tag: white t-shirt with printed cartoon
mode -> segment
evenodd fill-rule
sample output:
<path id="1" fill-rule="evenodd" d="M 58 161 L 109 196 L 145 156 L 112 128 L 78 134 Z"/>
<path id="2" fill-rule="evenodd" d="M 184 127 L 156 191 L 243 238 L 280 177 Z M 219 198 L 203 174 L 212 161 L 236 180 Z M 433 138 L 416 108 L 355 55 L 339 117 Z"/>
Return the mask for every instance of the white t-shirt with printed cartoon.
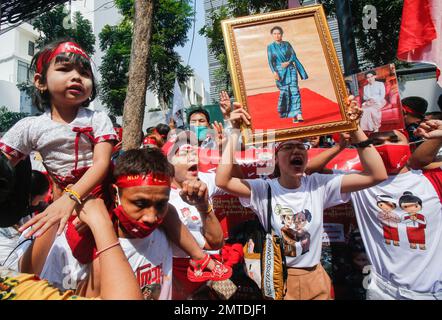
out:
<path id="1" fill-rule="evenodd" d="M 39 116 L 26 117 L 15 124 L 0 140 L 0 150 L 14 157 L 21 158 L 28 155 L 33 151 L 37 151 L 41 154 L 44 164 L 52 174 L 62 177 L 71 177 L 72 171 L 75 165 L 75 142 L 78 130 L 87 128 L 92 131 L 88 133 L 94 138 L 92 142 L 85 134 L 80 134 L 78 146 L 78 160 L 77 169 L 91 166 L 93 162 L 93 144 L 105 141 L 117 140 L 118 138 L 112 125 L 111 121 L 105 112 L 99 112 L 84 108 L 79 108 L 76 118 L 70 124 L 65 124 L 53 121 L 49 110 Z"/>
<path id="2" fill-rule="evenodd" d="M 371 271 L 395 286 L 422 293 L 442 293 L 442 209 L 441 202 L 431 182 L 419 171 L 410 171 L 406 173 L 390 177 L 385 181 L 373 187 L 356 192 L 351 193 L 351 197 L 355 210 L 358 223 L 371 266 Z M 378 207 L 377 201 L 381 195 L 386 196 L 394 201 L 394 208 L 390 213 Z M 422 201 L 422 206 L 402 201 L 402 207 L 409 207 L 405 210 L 400 206 L 401 198 L 407 190 Z M 386 216 L 395 217 L 389 222 L 381 218 Z M 410 199 L 402 198 L 402 200 L 410 201 Z"/>
<path id="3" fill-rule="evenodd" d="M 149 237 L 129 239 L 125 238 L 119 238 L 121 246 L 135 274 L 146 299 L 167 300 L 171 300 L 172 270 L 172 250 L 171 245 L 164 232 L 160 229 L 155 229 Z M 82 265 L 75 259 L 64 234 L 56 238 L 47 258 L 41 274 L 41 278 L 46 279 L 55 286 L 62 290 L 75 289 L 81 280 L 85 279 L 91 265 Z"/>
<path id="4" fill-rule="evenodd" d="M 301 177 L 301 186 L 296 189 L 286 189 L 279 184 L 278 179 L 265 180 L 261 179 L 246 179 L 251 188 L 251 198 L 239 198 L 243 206 L 251 208 L 258 217 L 262 225 L 267 229 L 267 189 L 269 183 L 272 191 L 272 228 L 277 235 L 283 238 L 284 246 L 284 253 L 288 267 L 304 268 L 316 266 L 320 261 L 322 245 L 323 223 L 323 211 L 328 208 L 344 202 L 340 190 L 343 175 L 333 175 L 314 174 Z"/>

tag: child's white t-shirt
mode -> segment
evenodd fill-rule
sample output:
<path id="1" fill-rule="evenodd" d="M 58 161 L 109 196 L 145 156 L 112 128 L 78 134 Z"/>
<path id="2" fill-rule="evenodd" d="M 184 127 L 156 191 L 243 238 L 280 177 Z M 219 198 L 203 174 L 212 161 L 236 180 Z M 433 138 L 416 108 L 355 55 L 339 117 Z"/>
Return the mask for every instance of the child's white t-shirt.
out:
<path id="1" fill-rule="evenodd" d="M 392 176 L 380 184 L 360 191 L 351 193 L 352 200 L 361 234 L 371 266 L 371 271 L 395 286 L 422 293 L 442 293 L 442 210 L 441 201 L 432 184 L 420 171 L 409 171 L 409 172 Z M 421 209 L 417 211 L 416 220 L 410 218 L 410 214 L 401 208 L 400 203 L 401 198 L 407 190 L 422 201 Z M 389 201 L 394 201 L 395 207 L 392 213 L 401 219 L 398 223 L 388 224 L 380 219 L 382 211 L 377 204 L 382 197 L 378 196 L 388 196 Z M 393 239 L 398 239 L 396 246 Z"/>
<path id="2" fill-rule="evenodd" d="M 171 300 L 172 270 L 172 251 L 170 243 L 161 229 L 156 229 L 147 238 L 139 238 L 133 239 L 119 238 L 120 243 L 125 254 L 135 274 L 145 298 L 149 298 L 153 297 L 159 300 Z M 85 279 L 91 265 L 82 265 L 75 259 L 64 234 L 56 238 L 47 258 L 41 274 L 41 278 L 45 279 L 61 290 L 75 289 L 78 285 L 80 281 Z"/>
<path id="3" fill-rule="evenodd" d="M 271 223 L 273 231 L 284 240 L 284 253 L 288 267 L 304 268 L 316 266 L 320 261 L 322 245 L 323 223 L 323 211 L 328 208 L 343 203 L 345 195 L 341 195 L 341 184 L 343 175 L 325 175 L 315 174 L 301 177 L 301 186 L 296 189 L 286 189 L 279 184 L 278 179 L 247 179 L 251 189 L 251 198 L 239 198 L 243 206 L 251 208 L 255 213 L 266 230 L 268 225 L 267 216 L 267 189 L 269 183 L 272 191 L 272 219 Z"/>
<path id="4" fill-rule="evenodd" d="M 15 124 L 0 140 L 0 150 L 16 158 L 22 158 L 28 155 L 33 151 L 37 151 L 41 154 L 43 161 L 49 172 L 57 176 L 70 178 L 75 165 L 75 142 L 77 135 L 79 129 L 91 128 L 92 132 L 87 132 L 95 139 L 92 141 L 84 134 L 79 134 L 78 149 L 78 160 L 77 169 L 92 166 L 93 160 L 93 145 L 104 141 L 119 140 L 116 134 L 111 121 L 105 112 L 101 111 L 97 112 L 86 108 L 79 108 L 76 118 L 71 123 L 67 124 L 56 122 L 51 119 L 51 113 L 49 109 L 46 112 L 39 116 L 26 117 Z"/>

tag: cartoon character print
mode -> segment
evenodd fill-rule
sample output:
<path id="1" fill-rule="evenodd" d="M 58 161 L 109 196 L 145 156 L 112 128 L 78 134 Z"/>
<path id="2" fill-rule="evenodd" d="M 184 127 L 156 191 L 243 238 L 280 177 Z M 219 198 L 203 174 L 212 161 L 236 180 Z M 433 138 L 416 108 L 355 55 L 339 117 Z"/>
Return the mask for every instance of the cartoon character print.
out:
<path id="1" fill-rule="evenodd" d="M 307 210 L 302 211 L 295 214 L 291 208 L 285 207 L 280 206 L 282 205 L 277 205 L 275 209 L 275 213 L 281 217 L 281 222 L 283 225 L 281 231 L 284 247 L 284 256 L 297 257 L 296 242 L 299 242 L 301 245 L 302 251 L 299 255 L 305 254 L 309 251 L 310 243 L 310 233 L 307 232 L 304 227 L 310 222 L 312 217 L 310 212 Z"/>
<path id="2" fill-rule="evenodd" d="M 425 236 L 426 220 L 423 214 L 419 213 L 422 209 L 422 200 L 409 191 L 405 191 L 399 200 L 399 207 L 407 213 L 403 216 L 403 221 L 406 225 L 406 229 L 408 240 L 410 244 L 410 249 L 417 249 L 418 245 L 420 250 L 426 250 L 425 241 Z"/>
<path id="3" fill-rule="evenodd" d="M 310 247 L 310 233 L 306 231 L 305 226 L 309 223 L 310 223 L 312 219 L 312 215 L 309 210 L 306 209 L 302 211 L 295 214 L 295 225 L 296 231 L 295 235 L 296 235 L 295 239 L 296 241 L 301 243 L 302 251 L 301 255 L 302 254 L 304 254 L 308 252 Z"/>
<path id="4" fill-rule="evenodd" d="M 399 239 L 398 224 L 402 219 L 396 214 L 393 211 L 397 206 L 393 198 L 387 195 L 379 195 L 375 197 L 377 201 L 377 205 L 381 210 L 377 216 L 379 219 L 383 228 L 383 233 L 386 245 L 390 245 L 393 243 L 394 246 L 399 246 Z"/>

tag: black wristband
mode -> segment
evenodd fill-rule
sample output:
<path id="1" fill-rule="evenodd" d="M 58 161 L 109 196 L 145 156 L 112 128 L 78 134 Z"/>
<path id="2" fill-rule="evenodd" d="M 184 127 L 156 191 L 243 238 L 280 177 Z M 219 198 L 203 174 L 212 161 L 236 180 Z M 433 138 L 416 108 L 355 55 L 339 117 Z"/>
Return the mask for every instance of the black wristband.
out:
<path id="1" fill-rule="evenodd" d="M 353 144 L 352 145 L 357 148 L 365 148 L 369 146 L 374 143 L 373 142 L 372 139 L 369 139 L 365 140 L 361 142 Z"/>

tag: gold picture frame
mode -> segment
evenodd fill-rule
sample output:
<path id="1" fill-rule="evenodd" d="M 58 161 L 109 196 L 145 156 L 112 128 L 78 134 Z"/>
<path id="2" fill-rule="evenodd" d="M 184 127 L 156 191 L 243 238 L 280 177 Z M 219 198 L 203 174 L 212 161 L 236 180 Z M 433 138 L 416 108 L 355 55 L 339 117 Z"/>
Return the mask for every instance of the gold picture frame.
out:
<path id="1" fill-rule="evenodd" d="M 243 142 L 247 145 L 336 133 L 357 130 L 357 124 L 348 118 L 345 111 L 345 104 L 348 94 L 322 4 L 305 7 L 230 19 L 222 21 L 222 29 L 233 88 L 234 96 L 252 116 L 251 125 L 242 127 Z M 287 62 L 290 68 L 282 67 L 285 62 L 279 65 L 279 69 L 272 72 L 276 64 L 277 55 L 272 55 L 272 43 L 283 43 L 275 41 L 275 33 L 280 32 L 283 37 L 289 34 L 287 42 L 294 46 L 293 53 L 298 62 L 304 60 L 305 68 L 303 73 L 305 80 L 299 80 L 298 74 L 302 77 L 297 63 Z M 293 83 L 293 69 L 297 79 L 298 93 L 292 83 L 287 86 L 288 76 L 281 78 L 282 72 L 291 72 L 290 78 Z M 303 114 L 310 115 L 302 120 Z"/>

